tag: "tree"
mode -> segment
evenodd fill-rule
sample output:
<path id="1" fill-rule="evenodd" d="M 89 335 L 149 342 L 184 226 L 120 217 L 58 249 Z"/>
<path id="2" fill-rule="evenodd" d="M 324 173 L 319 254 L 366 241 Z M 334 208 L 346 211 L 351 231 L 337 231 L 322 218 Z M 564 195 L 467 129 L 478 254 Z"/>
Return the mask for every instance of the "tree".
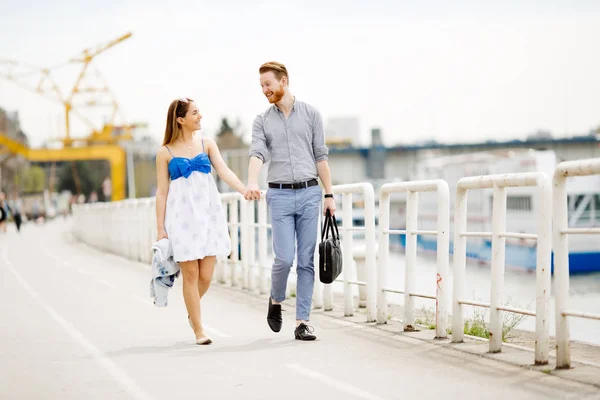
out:
<path id="1" fill-rule="evenodd" d="M 78 193 L 77 186 L 74 175 L 74 169 L 80 182 L 82 194 L 88 197 L 92 191 L 101 192 L 101 186 L 105 177 L 109 175 L 110 169 L 107 161 L 103 160 L 93 160 L 89 161 L 76 161 L 73 169 L 71 162 L 65 162 L 60 168 L 57 174 L 60 182 L 58 186 L 58 191 L 68 190 L 74 193 Z"/>
<path id="2" fill-rule="evenodd" d="M 244 143 L 243 136 L 243 131 L 241 122 L 238 118 L 234 126 L 230 125 L 228 118 L 224 117 L 221 121 L 221 128 L 217 131 L 215 139 L 218 145 L 221 150 L 239 149 L 243 149 L 249 147 Z"/>
<path id="3" fill-rule="evenodd" d="M 223 117 L 221 122 L 221 126 L 217 134 L 217 137 L 219 137 L 226 133 L 233 133 L 233 129 L 232 128 L 229 124 L 228 119 L 225 117 Z"/>
<path id="4" fill-rule="evenodd" d="M 16 186 L 21 188 L 24 193 L 38 193 L 42 192 L 45 188 L 45 173 L 43 168 L 39 166 L 30 166 L 29 168 L 20 171 L 20 173 L 16 175 L 15 180 Z"/>

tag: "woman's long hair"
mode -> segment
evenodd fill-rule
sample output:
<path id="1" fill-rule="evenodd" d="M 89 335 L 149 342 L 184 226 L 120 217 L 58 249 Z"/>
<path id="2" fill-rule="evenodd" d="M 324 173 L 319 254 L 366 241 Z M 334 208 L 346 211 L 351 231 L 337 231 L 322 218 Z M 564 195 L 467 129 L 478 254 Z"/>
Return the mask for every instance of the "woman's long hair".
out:
<path id="1" fill-rule="evenodd" d="M 167 145 L 172 143 L 178 139 L 182 134 L 182 130 L 177 120 L 178 116 L 183 118 L 186 116 L 190 103 L 194 101 L 189 98 L 184 97 L 172 101 L 168 109 L 168 113 L 167 118 L 164 138 L 163 145 Z"/>

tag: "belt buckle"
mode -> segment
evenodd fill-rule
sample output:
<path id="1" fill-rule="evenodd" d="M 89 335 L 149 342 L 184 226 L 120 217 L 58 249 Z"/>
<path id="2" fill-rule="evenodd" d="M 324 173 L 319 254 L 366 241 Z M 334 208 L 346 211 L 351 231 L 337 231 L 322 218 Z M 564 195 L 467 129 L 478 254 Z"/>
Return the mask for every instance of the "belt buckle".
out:
<path id="1" fill-rule="evenodd" d="M 302 188 L 301 183 L 295 182 L 293 183 L 292 184 L 292 189 L 300 189 Z"/>

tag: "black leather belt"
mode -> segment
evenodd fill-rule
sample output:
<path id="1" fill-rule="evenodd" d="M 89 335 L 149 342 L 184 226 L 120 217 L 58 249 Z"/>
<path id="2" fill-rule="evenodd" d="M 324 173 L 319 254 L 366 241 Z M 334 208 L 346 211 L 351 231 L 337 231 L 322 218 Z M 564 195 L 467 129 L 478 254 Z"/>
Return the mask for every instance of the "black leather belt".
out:
<path id="1" fill-rule="evenodd" d="M 303 182 L 289 183 L 275 183 L 271 182 L 268 184 L 269 188 L 280 189 L 302 189 L 318 185 L 318 183 L 317 179 L 311 179 L 311 180 Z"/>

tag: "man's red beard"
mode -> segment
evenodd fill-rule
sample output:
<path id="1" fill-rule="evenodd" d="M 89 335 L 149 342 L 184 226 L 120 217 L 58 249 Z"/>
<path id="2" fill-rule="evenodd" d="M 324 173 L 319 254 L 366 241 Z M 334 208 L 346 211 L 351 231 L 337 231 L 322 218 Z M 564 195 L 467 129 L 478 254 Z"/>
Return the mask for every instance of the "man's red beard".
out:
<path id="1" fill-rule="evenodd" d="M 279 91 L 274 91 L 272 96 L 271 97 L 267 97 L 268 101 L 272 104 L 274 104 L 280 101 L 284 95 L 285 93 L 283 86 L 282 88 L 281 86 Z"/>

